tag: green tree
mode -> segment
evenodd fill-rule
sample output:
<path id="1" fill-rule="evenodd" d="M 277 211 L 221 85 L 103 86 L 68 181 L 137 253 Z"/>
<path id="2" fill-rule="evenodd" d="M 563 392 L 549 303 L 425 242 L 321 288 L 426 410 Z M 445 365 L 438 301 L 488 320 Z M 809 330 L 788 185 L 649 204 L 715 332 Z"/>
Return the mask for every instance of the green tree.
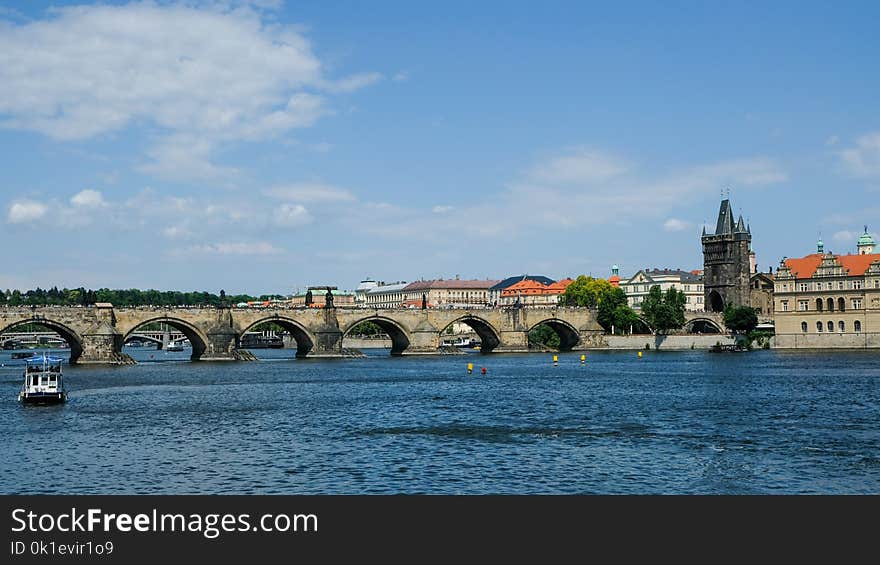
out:
<path id="1" fill-rule="evenodd" d="M 755 329 L 758 323 L 757 313 L 755 309 L 747 306 L 737 306 L 727 305 L 724 310 L 723 319 L 726 328 L 735 334 L 746 334 Z"/>
<path id="2" fill-rule="evenodd" d="M 614 287 L 606 280 L 581 275 L 567 286 L 560 300 L 563 305 L 596 308 L 603 295 L 611 291 Z"/>
<path id="3" fill-rule="evenodd" d="M 653 285 L 650 290 L 642 305 L 642 311 L 643 315 L 650 325 L 659 333 L 666 333 L 672 330 L 679 329 L 686 324 L 685 311 L 686 298 L 683 292 L 670 287 L 664 295 L 658 285 Z"/>
<path id="4" fill-rule="evenodd" d="M 557 333 L 552 328 L 545 324 L 540 324 L 531 330 L 528 335 L 528 339 L 530 343 L 554 349 L 558 349 L 560 345 L 560 339 Z"/>
<path id="5" fill-rule="evenodd" d="M 627 333 L 625 332 L 633 326 L 640 323 L 638 316 L 629 306 L 625 292 L 620 287 L 611 287 L 609 284 L 609 289 L 600 295 L 598 305 L 598 323 L 607 331 L 617 334 Z"/>

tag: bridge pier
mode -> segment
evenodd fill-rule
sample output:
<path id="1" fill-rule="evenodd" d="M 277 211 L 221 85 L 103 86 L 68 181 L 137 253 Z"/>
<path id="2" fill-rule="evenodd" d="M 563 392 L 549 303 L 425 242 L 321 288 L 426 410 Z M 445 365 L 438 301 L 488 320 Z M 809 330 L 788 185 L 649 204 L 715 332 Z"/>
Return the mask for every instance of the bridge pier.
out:
<path id="1" fill-rule="evenodd" d="M 207 340 L 202 349 L 200 344 L 191 341 L 192 349 L 191 360 L 218 361 L 233 361 L 238 360 L 236 347 L 237 343 L 237 334 L 230 328 L 215 328 L 206 334 Z"/>
<path id="2" fill-rule="evenodd" d="M 326 307 L 321 310 L 322 317 L 320 325 L 313 330 L 314 342 L 312 349 L 301 356 L 298 350 L 297 357 L 338 358 L 344 357 L 343 346 L 342 348 L 343 333 L 340 329 L 335 307 Z"/>
<path id="3" fill-rule="evenodd" d="M 105 364 L 120 365 L 135 364 L 135 362 L 129 355 L 122 353 L 123 335 L 106 321 L 102 321 L 86 330 L 82 335 L 82 353 L 77 357 L 75 351 L 71 352 L 70 364 Z"/>
<path id="4" fill-rule="evenodd" d="M 398 353 L 401 355 L 435 355 L 440 354 L 440 331 L 432 324 L 428 320 L 426 314 L 422 314 L 423 317 L 411 332 L 409 338 L 409 344 L 404 351 Z"/>
<path id="5" fill-rule="evenodd" d="M 514 330 L 516 331 L 499 331 L 500 343 L 491 351 L 501 353 L 516 353 L 529 351 L 528 331 Z"/>

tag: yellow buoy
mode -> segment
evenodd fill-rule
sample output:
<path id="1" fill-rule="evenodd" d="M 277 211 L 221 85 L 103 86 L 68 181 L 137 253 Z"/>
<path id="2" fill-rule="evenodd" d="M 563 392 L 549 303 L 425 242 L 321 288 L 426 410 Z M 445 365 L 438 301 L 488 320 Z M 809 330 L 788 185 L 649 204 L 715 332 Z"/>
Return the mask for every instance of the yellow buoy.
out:
<path id="1" fill-rule="evenodd" d="M 641 358 L 642 358 L 643 354 L 640 350 L 638 353 L 638 357 Z"/>
<path id="2" fill-rule="evenodd" d="M 467 370 L 468 374 L 471 374 L 473 370 L 473 363 L 468 363 L 467 366 Z"/>
<path id="3" fill-rule="evenodd" d="M 583 353 L 580 357 L 580 360 L 582 364 L 585 363 L 586 357 Z"/>
<path id="4" fill-rule="evenodd" d="M 558 365 L 558 357 L 557 355 L 553 355 L 553 361 L 554 365 Z"/>

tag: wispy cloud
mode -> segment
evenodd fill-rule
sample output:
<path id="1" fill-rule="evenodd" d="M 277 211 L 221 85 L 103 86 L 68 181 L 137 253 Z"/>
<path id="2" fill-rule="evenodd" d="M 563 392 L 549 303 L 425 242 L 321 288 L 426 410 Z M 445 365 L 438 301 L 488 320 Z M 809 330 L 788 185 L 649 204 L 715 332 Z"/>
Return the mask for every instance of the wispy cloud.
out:
<path id="1" fill-rule="evenodd" d="M 839 154 L 846 172 L 856 177 L 869 178 L 880 177 L 880 132 L 873 132 L 864 135 L 858 138 L 854 146 L 841 150 Z"/>
<path id="2" fill-rule="evenodd" d="M 274 223 L 279 226 L 286 227 L 298 227 L 310 223 L 312 218 L 305 206 L 298 204 L 292 204 L 284 203 L 276 208 L 273 212 Z"/>
<path id="3" fill-rule="evenodd" d="M 488 194 L 471 205 L 459 207 L 455 215 L 437 214 L 437 207 L 430 216 L 419 210 L 375 210 L 371 215 L 372 221 L 362 227 L 373 234 L 394 237 L 430 238 L 437 230 L 446 229 L 478 237 L 510 236 L 510 218 L 516 218 L 517 233 L 527 230 L 545 231 L 614 224 L 623 225 L 649 217 L 660 217 L 699 195 L 715 194 L 722 187 L 732 185 L 744 190 L 753 187 L 765 187 L 787 181 L 788 175 L 774 160 L 764 157 L 728 160 L 694 166 L 669 173 L 655 174 L 641 169 L 628 159 L 599 150 L 573 149 L 546 157 L 497 192 Z M 686 229 L 692 225 L 674 218 L 666 221 L 665 230 Z"/>
<path id="4" fill-rule="evenodd" d="M 274 255 L 282 253 L 283 249 L 278 248 L 268 242 L 262 241 L 258 242 L 228 242 L 208 244 L 195 245 L 182 250 L 181 254 L 222 255 Z"/>
<path id="5" fill-rule="evenodd" d="M 845 230 L 835 232 L 832 237 L 835 242 L 847 244 L 855 244 L 860 234 L 853 231 Z"/>
<path id="6" fill-rule="evenodd" d="M 674 218 L 670 218 L 665 221 L 663 225 L 663 229 L 668 232 L 677 232 L 685 230 L 691 228 L 692 224 L 679 219 Z"/>
<path id="7" fill-rule="evenodd" d="M 627 172 L 629 165 L 623 160 L 607 153 L 584 149 L 577 149 L 566 154 L 552 157 L 534 167 L 528 174 L 529 180 L 539 183 L 546 183 L 554 185 L 586 185 L 606 181 Z"/>
<path id="8" fill-rule="evenodd" d="M 272 187 L 264 191 L 265 195 L 280 199 L 301 202 L 350 202 L 356 200 L 355 196 L 349 190 L 331 185 L 318 183 L 291 183 L 293 184 L 280 185 Z"/>

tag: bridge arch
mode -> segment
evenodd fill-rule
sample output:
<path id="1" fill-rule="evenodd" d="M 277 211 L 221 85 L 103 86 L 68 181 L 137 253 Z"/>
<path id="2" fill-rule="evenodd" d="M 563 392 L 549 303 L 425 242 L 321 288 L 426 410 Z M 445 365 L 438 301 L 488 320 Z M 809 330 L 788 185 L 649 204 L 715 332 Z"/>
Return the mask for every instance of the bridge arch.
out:
<path id="1" fill-rule="evenodd" d="M 687 321 L 684 327 L 685 333 L 716 334 L 722 334 L 724 332 L 720 325 L 713 319 L 702 317 L 695 317 Z"/>
<path id="2" fill-rule="evenodd" d="M 276 324 L 291 334 L 297 345 L 297 350 L 296 357 L 300 358 L 306 357 L 315 345 L 316 339 L 303 325 L 293 319 L 278 315 L 271 315 L 257 320 L 251 323 L 240 332 L 236 338 L 236 345 L 240 346 L 243 336 L 252 329 L 264 324 L 271 323 Z"/>
<path id="3" fill-rule="evenodd" d="M 343 340 L 349 332 L 363 322 L 370 322 L 375 324 L 381 328 L 390 338 L 392 342 L 390 354 L 395 356 L 400 355 L 410 346 L 410 338 L 406 329 L 397 322 L 391 319 L 377 315 L 373 315 L 359 319 L 348 325 L 343 332 Z"/>
<path id="4" fill-rule="evenodd" d="M 467 314 L 452 321 L 440 330 L 441 337 L 446 329 L 457 323 L 464 323 L 474 330 L 481 340 L 480 349 L 480 353 L 489 353 L 499 345 L 501 341 L 497 330 L 492 324 L 481 318 L 472 314 Z"/>
<path id="5" fill-rule="evenodd" d="M 162 340 L 151 336 L 143 335 L 135 335 L 130 333 L 127 338 L 124 342 L 124 344 L 128 344 L 132 341 L 136 341 L 149 342 L 157 344 L 160 348 L 164 345 Z"/>
<path id="6" fill-rule="evenodd" d="M 17 327 L 30 324 L 42 326 L 59 334 L 67 343 L 70 347 L 70 353 L 69 364 L 75 364 L 83 353 L 83 345 L 82 338 L 77 332 L 66 325 L 50 319 L 42 318 L 30 318 L 14 322 L 0 329 L 0 335 Z"/>
<path id="7" fill-rule="evenodd" d="M 527 331 L 530 332 L 542 324 L 548 326 L 556 333 L 560 340 L 559 351 L 563 352 L 571 350 L 581 342 L 578 330 L 566 321 L 556 318 L 548 318 L 532 325 Z"/>
<path id="8" fill-rule="evenodd" d="M 191 344 L 192 350 L 190 359 L 193 361 L 198 361 L 207 348 L 208 338 L 200 329 L 191 323 L 178 318 L 163 316 L 158 316 L 140 321 L 126 332 L 123 336 L 122 343 L 127 342 L 137 330 L 147 325 L 157 323 L 162 323 L 172 327 L 184 334 Z"/>

